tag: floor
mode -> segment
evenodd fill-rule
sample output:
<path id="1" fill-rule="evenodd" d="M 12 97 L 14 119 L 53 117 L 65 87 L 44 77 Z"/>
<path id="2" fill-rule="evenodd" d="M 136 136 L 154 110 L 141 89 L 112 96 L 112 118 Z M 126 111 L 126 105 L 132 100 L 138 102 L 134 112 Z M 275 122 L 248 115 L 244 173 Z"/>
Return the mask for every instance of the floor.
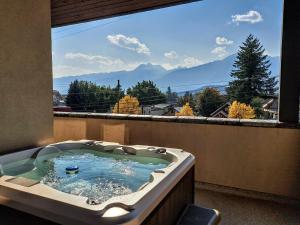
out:
<path id="1" fill-rule="evenodd" d="M 295 204 L 291 205 L 291 204 L 278 203 L 265 200 L 260 200 L 256 199 L 237 196 L 236 195 L 226 194 L 209 190 L 201 189 L 197 189 L 196 194 L 196 204 L 206 207 L 211 208 L 217 209 L 221 214 L 221 221 L 220 225 L 300 225 L 300 205 Z"/>
<path id="2" fill-rule="evenodd" d="M 196 204 L 206 207 L 217 209 L 221 214 L 221 223 L 218 225 L 300 225 L 300 205 L 292 204 L 294 205 L 288 204 L 278 203 L 270 201 L 236 196 L 237 195 L 227 194 L 205 189 L 196 189 Z M 31 215 L 14 210 L 0 205 L 0 225 L 58 225 L 48 221 L 42 220 L 36 217 L 32 217 Z M 22 224 L 19 223 L 20 216 L 22 219 Z"/>

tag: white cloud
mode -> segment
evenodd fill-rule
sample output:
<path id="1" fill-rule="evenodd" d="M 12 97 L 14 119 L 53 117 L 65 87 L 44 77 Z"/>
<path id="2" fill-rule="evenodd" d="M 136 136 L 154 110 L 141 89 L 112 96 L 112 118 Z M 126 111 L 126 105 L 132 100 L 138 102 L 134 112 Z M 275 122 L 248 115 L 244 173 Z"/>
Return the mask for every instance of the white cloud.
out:
<path id="1" fill-rule="evenodd" d="M 126 63 L 120 59 L 108 57 L 100 55 L 92 55 L 81 53 L 66 53 L 64 57 L 67 61 L 63 64 L 55 65 L 53 67 L 53 71 L 54 77 L 60 77 L 68 75 L 77 75 L 93 73 L 101 73 L 118 71 L 125 70 L 131 70 L 135 68 L 140 63 L 138 62 Z"/>
<path id="2" fill-rule="evenodd" d="M 102 73 L 119 71 L 124 70 L 129 71 L 134 69 L 143 62 L 135 62 L 133 63 L 127 63 L 123 65 L 119 66 L 103 66 L 99 67 L 99 66 L 94 67 L 81 65 L 54 65 L 53 68 L 53 73 L 54 77 L 58 77 L 69 76 L 86 74 L 97 73 Z"/>
<path id="3" fill-rule="evenodd" d="M 169 59 L 174 59 L 178 58 L 178 55 L 175 51 L 172 51 L 164 53 L 164 56 Z"/>
<path id="4" fill-rule="evenodd" d="M 98 72 L 97 70 L 90 69 L 77 66 L 63 65 L 54 65 L 53 68 L 53 73 L 54 77 L 62 77 L 68 75 L 77 75 L 93 73 Z"/>
<path id="5" fill-rule="evenodd" d="M 111 43 L 122 48 L 128 49 L 129 50 L 134 51 L 140 54 L 150 55 L 151 53 L 150 49 L 143 43 L 141 43 L 139 39 L 135 37 L 128 37 L 124 35 L 120 34 L 116 34 L 118 35 L 109 35 L 107 36 L 107 40 Z"/>
<path id="6" fill-rule="evenodd" d="M 216 40 L 216 44 L 219 45 L 229 45 L 233 44 L 233 41 L 231 40 L 226 39 L 228 38 L 222 37 L 217 37 Z"/>
<path id="7" fill-rule="evenodd" d="M 81 53 L 66 53 L 65 56 L 66 59 L 78 59 L 83 60 L 89 63 L 96 63 L 108 66 L 117 65 L 124 65 L 124 63 L 122 60 L 118 59 L 113 59 L 113 58 L 100 55 L 89 55 Z"/>
<path id="8" fill-rule="evenodd" d="M 262 15 L 257 11 L 251 10 L 246 13 L 247 14 L 242 14 L 232 15 L 231 17 L 233 22 L 237 24 L 241 23 L 242 22 L 250 23 L 252 24 L 264 21 Z"/>
<path id="9" fill-rule="evenodd" d="M 187 67 L 187 68 L 196 66 L 202 64 L 203 62 L 197 58 L 193 57 L 186 57 L 183 61 L 182 67 L 183 65 L 183 67 Z"/>
<path id="10" fill-rule="evenodd" d="M 176 52 L 172 50 L 172 51 L 164 53 L 164 56 L 168 59 L 172 59 L 172 63 L 165 63 L 161 64 L 164 68 L 168 70 L 182 67 L 183 68 L 188 68 L 196 66 L 203 64 L 203 61 L 202 61 L 198 58 L 190 56 L 185 55 L 183 56 L 178 55 L 177 52 Z"/>
<path id="11" fill-rule="evenodd" d="M 203 63 L 204 62 L 197 58 L 188 56 L 185 56 L 180 62 L 175 64 L 167 63 L 162 64 L 162 65 L 165 69 L 169 70 L 182 67 L 183 68 L 189 68 L 197 66 L 203 64 Z"/>
<path id="12" fill-rule="evenodd" d="M 227 46 L 219 47 L 221 46 L 214 48 L 211 52 L 211 53 L 216 55 L 220 58 L 222 58 L 228 55 L 228 53 L 226 47 Z"/>

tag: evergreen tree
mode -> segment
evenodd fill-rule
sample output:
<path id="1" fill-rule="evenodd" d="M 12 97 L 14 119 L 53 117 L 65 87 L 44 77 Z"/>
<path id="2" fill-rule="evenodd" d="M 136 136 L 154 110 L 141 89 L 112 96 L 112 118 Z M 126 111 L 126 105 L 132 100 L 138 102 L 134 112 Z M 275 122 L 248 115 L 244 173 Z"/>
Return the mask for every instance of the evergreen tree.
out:
<path id="1" fill-rule="evenodd" d="M 74 80 L 76 81 L 70 83 L 68 93 L 66 97 L 66 105 L 70 106 L 73 110 L 81 104 L 80 89 L 79 85 L 79 81 L 78 80 Z"/>
<path id="2" fill-rule="evenodd" d="M 94 107 L 96 103 L 96 98 L 95 94 L 97 90 L 97 86 L 94 84 L 90 82 L 86 81 L 79 81 L 75 80 L 74 82 L 70 84 L 70 86 L 67 97 L 67 105 L 71 107 L 74 111 L 93 111 Z"/>
<path id="3" fill-rule="evenodd" d="M 179 106 L 183 106 L 187 103 L 189 103 L 189 105 L 194 111 L 195 109 L 195 104 L 196 106 L 195 100 L 193 94 L 187 91 L 188 92 L 185 92 L 184 96 L 182 96 L 177 99 L 177 103 Z"/>
<path id="4" fill-rule="evenodd" d="M 266 115 L 264 114 L 266 114 L 263 110 L 263 105 L 264 101 L 263 99 L 258 97 L 254 97 L 251 102 L 250 104 L 253 109 L 255 110 L 255 114 L 257 119 L 267 119 Z"/>
<path id="5" fill-rule="evenodd" d="M 275 95 L 277 90 L 278 90 L 278 87 L 276 87 L 278 83 L 278 80 L 277 82 L 276 77 L 268 77 L 270 78 L 266 79 L 265 84 L 265 89 L 266 95 L 270 96 L 274 96 Z"/>
<path id="6" fill-rule="evenodd" d="M 117 86 L 114 88 L 103 86 L 98 86 L 92 82 L 76 80 L 70 84 L 67 97 L 66 98 L 66 104 L 71 107 L 73 111 L 97 112 L 108 112 L 115 104 L 118 100 L 124 96 L 124 92 L 121 88 L 121 86 Z"/>
<path id="7" fill-rule="evenodd" d="M 127 89 L 127 95 L 129 95 L 137 98 L 141 104 L 142 105 L 153 105 L 166 102 L 166 98 L 165 94 L 160 91 L 153 82 L 153 81 L 148 80 L 150 81 L 146 81 L 138 82 L 134 87 L 130 88 Z"/>
<path id="8" fill-rule="evenodd" d="M 231 77 L 235 78 L 235 80 L 229 83 L 229 87 L 227 89 L 227 94 L 231 101 L 236 100 L 248 104 L 251 102 L 254 97 L 262 97 L 268 95 L 274 95 L 277 89 L 276 87 L 277 83 L 275 77 L 270 77 L 271 73 L 269 69 L 271 65 L 267 55 L 265 54 L 265 50 L 258 39 L 251 34 L 250 34 L 240 48 L 238 52 L 237 58 L 233 66 L 234 68 L 231 73 Z"/>
<path id="9" fill-rule="evenodd" d="M 169 103 L 175 103 L 177 100 L 178 96 L 176 92 L 172 92 L 170 85 L 167 89 L 166 94 L 166 101 Z"/>
<path id="10" fill-rule="evenodd" d="M 196 99 L 196 109 L 198 113 L 202 116 L 206 116 L 207 117 L 222 105 L 226 102 L 225 101 L 224 95 L 223 97 L 218 90 L 213 88 L 205 88 L 204 90 L 199 93 L 197 93 L 195 97 Z"/>

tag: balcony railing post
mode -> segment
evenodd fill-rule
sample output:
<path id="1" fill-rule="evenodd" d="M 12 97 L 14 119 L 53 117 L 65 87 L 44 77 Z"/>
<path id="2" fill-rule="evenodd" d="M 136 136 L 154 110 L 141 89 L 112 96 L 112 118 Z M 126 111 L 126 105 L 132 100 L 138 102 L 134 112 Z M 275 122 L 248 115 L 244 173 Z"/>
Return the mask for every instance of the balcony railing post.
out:
<path id="1" fill-rule="evenodd" d="M 284 122 L 294 123 L 298 123 L 299 119 L 299 110 L 300 68 L 300 12 L 300 1 L 286 0 L 284 2 L 283 26 L 282 31 L 281 69 L 280 86 L 279 111 L 279 121 Z"/>

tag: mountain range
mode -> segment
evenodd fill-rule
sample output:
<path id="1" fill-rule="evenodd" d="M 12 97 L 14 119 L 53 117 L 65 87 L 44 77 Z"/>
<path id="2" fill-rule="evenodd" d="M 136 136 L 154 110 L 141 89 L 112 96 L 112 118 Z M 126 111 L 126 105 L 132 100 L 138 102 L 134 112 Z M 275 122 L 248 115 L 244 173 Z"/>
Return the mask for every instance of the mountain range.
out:
<path id="1" fill-rule="evenodd" d="M 123 90 L 136 84 L 137 82 L 145 80 L 151 80 L 163 91 L 165 91 L 169 85 L 173 91 L 180 93 L 187 91 L 195 92 L 202 89 L 204 87 L 218 87 L 222 90 L 232 79 L 230 73 L 233 67 L 232 66 L 236 57 L 236 53 L 221 60 L 219 60 L 193 67 L 189 68 L 179 68 L 171 70 L 167 70 L 160 65 L 146 64 L 142 64 L 131 71 L 121 71 L 106 73 L 99 73 L 87 74 L 72 76 L 66 76 L 53 79 L 53 88 L 63 94 L 67 93 L 70 83 L 75 80 L 83 80 L 90 81 L 98 85 L 113 86 L 117 86 L 117 82 L 119 79 Z M 278 76 L 280 72 L 280 57 L 269 57 L 271 65 L 270 70 L 273 76 Z"/>

